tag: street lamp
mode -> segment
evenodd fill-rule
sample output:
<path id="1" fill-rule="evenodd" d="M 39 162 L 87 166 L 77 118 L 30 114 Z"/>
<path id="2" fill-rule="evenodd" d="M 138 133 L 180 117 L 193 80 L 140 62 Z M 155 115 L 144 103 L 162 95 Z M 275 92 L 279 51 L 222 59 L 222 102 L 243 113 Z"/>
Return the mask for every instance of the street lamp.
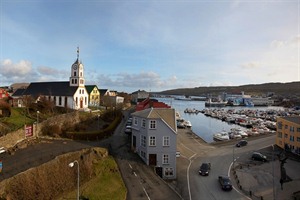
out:
<path id="1" fill-rule="evenodd" d="M 37 118 L 36 131 L 37 139 L 38 137 L 38 129 L 39 117 L 39 113 L 41 112 L 37 111 Z"/>
<path id="2" fill-rule="evenodd" d="M 77 200 L 79 200 L 79 164 L 77 160 L 74 161 L 68 164 L 70 165 L 67 166 L 72 167 L 76 164 L 74 163 L 77 163 L 77 167 L 78 165 L 77 170 L 78 170 L 77 175 Z"/>

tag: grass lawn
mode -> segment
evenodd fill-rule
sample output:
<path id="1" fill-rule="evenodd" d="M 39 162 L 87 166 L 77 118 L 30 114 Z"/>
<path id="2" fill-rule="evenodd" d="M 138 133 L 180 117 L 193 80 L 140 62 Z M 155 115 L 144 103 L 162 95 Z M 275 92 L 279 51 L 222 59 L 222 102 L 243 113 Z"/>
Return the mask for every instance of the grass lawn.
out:
<path id="1" fill-rule="evenodd" d="M 11 116 L 9 117 L 5 117 L 1 119 L 1 122 L 5 124 L 6 125 L 10 128 L 10 131 L 14 131 L 18 129 L 23 127 L 25 123 L 27 124 L 31 124 L 36 120 L 28 117 L 29 116 L 24 115 L 24 109 L 26 108 L 11 108 Z"/>
<path id="2" fill-rule="evenodd" d="M 80 195 L 89 199 L 90 200 L 125 200 L 126 198 L 127 190 L 123 181 L 117 165 L 113 157 L 110 156 L 105 159 L 101 161 L 94 164 L 96 176 L 89 181 L 83 184 L 80 184 Z M 70 192 L 70 193 L 62 195 L 62 197 L 59 197 L 58 200 L 71 199 L 76 198 L 77 192 L 77 187 L 76 190 Z M 73 180 L 76 181 L 78 180 Z"/>

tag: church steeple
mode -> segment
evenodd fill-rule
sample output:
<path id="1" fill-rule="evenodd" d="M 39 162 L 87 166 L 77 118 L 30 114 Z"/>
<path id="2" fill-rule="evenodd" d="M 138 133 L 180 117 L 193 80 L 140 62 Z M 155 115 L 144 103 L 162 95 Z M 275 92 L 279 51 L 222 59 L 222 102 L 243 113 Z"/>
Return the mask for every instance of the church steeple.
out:
<path id="1" fill-rule="evenodd" d="M 77 57 L 76 61 L 72 64 L 71 68 L 70 85 L 71 86 L 84 87 L 85 82 L 84 78 L 84 74 L 83 65 L 79 60 L 79 47 L 77 47 Z"/>
<path id="2" fill-rule="evenodd" d="M 79 47 L 77 47 L 77 60 L 79 60 Z"/>

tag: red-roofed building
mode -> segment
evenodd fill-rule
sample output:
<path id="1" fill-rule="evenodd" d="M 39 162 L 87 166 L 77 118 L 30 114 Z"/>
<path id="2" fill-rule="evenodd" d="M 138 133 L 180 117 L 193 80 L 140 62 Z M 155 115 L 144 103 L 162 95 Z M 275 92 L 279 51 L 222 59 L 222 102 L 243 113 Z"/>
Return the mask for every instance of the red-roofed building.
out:
<path id="1" fill-rule="evenodd" d="M 136 107 L 136 111 L 139 111 L 144 110 L 151 107 L 154 108 L 170 108 L 172 107 L 168 105 L 155 99 L 146 98 L 146 99 L 141 102 L 138 103 Z"/>
<path id="2" fill-rule="evenodd" d="M 9 97 L 9 93 L 5 90 L 6 89 L 0 88 L 0 99 L 2 99 L 8 97 Z"/>

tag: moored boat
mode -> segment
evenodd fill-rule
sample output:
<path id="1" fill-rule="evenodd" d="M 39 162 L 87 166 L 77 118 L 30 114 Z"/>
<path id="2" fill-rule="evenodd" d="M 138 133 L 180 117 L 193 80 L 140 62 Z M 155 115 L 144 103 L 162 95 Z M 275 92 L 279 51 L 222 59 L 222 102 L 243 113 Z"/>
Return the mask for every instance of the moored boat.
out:
<path id="1" fill-rule="evenodd" d="M 229 137 L 229 133 L 225 131 L 221 131 L 221 132 L 213 134 L 213 139 L 216 141 L 225 141 L 231 139 Z"/>

